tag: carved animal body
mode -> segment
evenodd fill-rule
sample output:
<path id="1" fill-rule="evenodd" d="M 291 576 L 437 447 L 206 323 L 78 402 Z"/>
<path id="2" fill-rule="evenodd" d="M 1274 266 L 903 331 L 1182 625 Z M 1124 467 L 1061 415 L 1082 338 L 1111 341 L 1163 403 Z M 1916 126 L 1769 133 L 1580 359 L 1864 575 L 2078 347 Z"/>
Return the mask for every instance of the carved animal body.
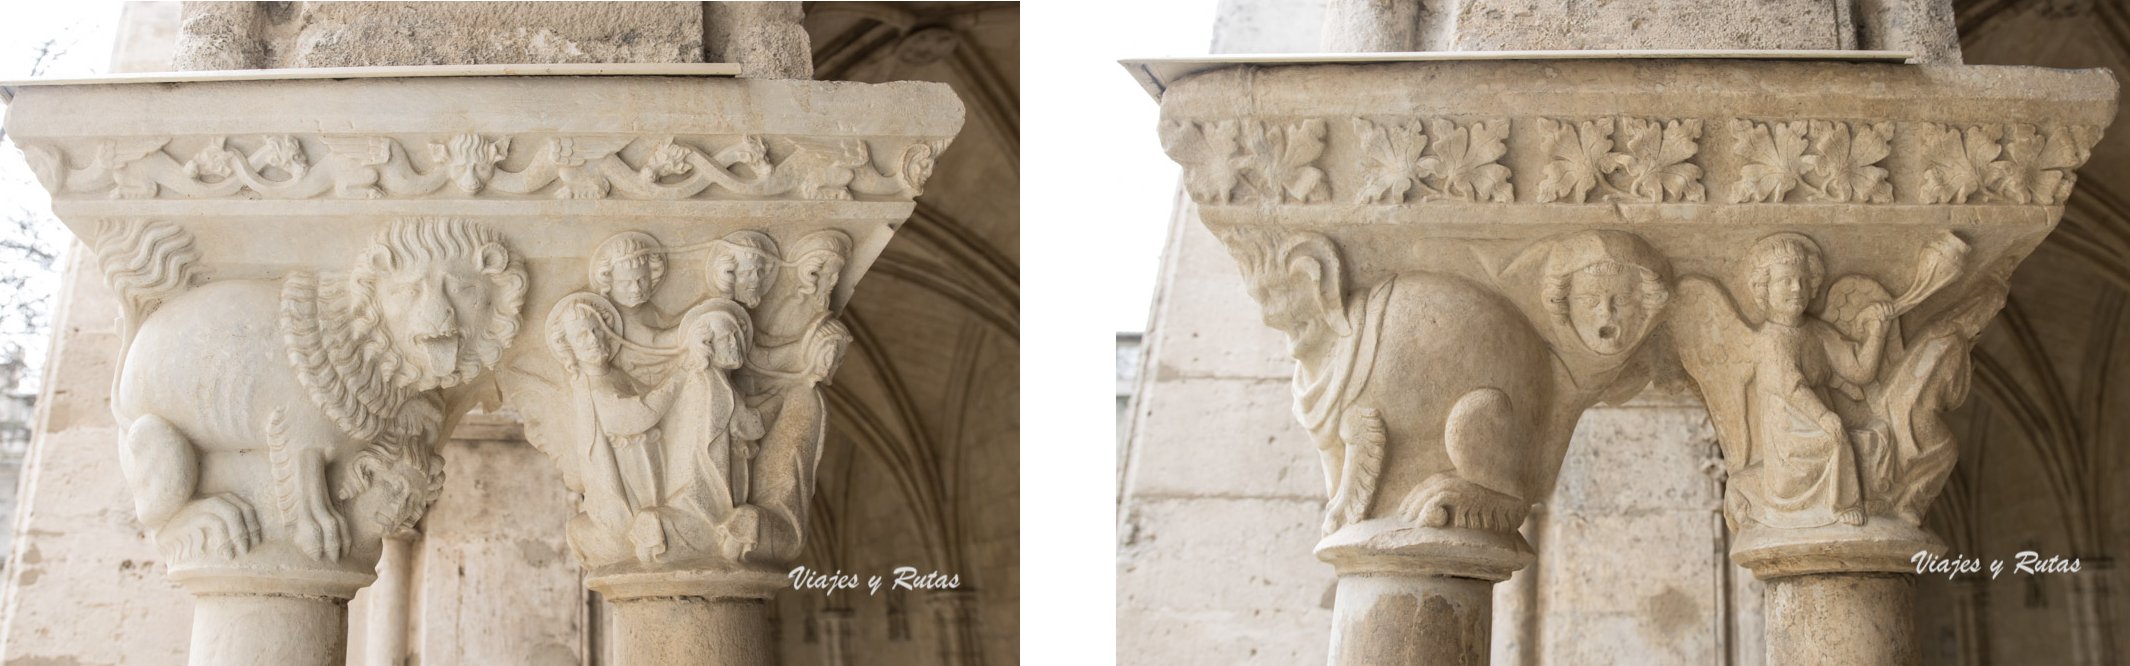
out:
<path id="1" fill-rule="evenodd" d="M 335 559 L 344 554 L 351 537 L 326 491 L 326 466 L 330 461 L 347 461 L 369 444 L 345 433 L 328 414 L 314 405 L 289 361 L 290 353 L 277 324 L 283 287 L 277 281 L 218 281 L 169 298 L 152 316 L 158 325 L 144 326 L 129 345 L 118 380 L 114 410 L 127 429 L 122 456 L 142 521 L 154 527 L 193 504 L 196 493 L 209 503 L 196 510 L 214 514 L 255 508 L 290 513 L 273 522 L 243 526 L 253 534 L 236 533 L 226 516 L 182 528 L 199 532 L 176 536 L 201 539 L 193 548 L 248 550 L 247 540 L 291 538 L 316 558 Z M 286 497 L 250 497 L 245 490 L 262 486 L 210 475 L 189 484 L 187 470 L 228 470 L 238 476 L 293 473 L 297 477 L 272 487 L 298 494 Z M 252 458 L 254 467 L 186 460 L 196 453 L 210 457 Z M 259 469 L 258 462 L 284 462 L 289 470 Z"/>
<path id="2" fill-rule="evenodd" d="M 1372 373 L 1350 405 L 1376 409 L 1388 440 L 1404 441 L 1385 462 L 1377 482 L 1379 500 L 1369 518 L 1388 514 L 1386 498 L 1406 497 L 1398 513 L 1424 524 L 1515 530 L 1533 497 L 1550 489 L 1576 420 L 1588 399 L 1564 399 L 1575 390 L 1562 366 L 1547 351 L 1548 343 L 1524 315 L 1507 300 L 1463 279 L 1431 274 L 1406 274 L 1393 280 L 1385 303 L 1368 314 L 1381 329 L 1374 367 L 1410 370 Z"/>

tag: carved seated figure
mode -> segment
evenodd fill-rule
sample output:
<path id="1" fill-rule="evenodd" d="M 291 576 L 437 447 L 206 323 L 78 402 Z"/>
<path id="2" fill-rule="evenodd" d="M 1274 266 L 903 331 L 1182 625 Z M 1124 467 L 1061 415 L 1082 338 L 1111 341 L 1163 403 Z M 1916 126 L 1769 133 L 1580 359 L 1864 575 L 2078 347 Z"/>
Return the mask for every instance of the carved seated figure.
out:
<path id="1" fill-rule="evenodd" d="M 1875 449 L 1883 438 L 1873 430 L 1851 431 L 1830 400 L 1835 389 L 1862 398 L 1855 387 L 1875 384 L 1895 308 L 1883 288 L 1857 277 L 1844 280 L 1840 307 L 1820 308 L 1821 315 L 1808 314 L 1820 300 L 1825 270 L 1816 242 L 1797 233 L 1777 233 L 1757 241 L 1749 254 L 1749 291 L 1766 319 L 1756 327 L 1745 322 L 1720 286 L 1694 276 L 1681 281 L 1682 304 L 1673 328 L 1682 361 L 1697 380 L 1716 420 L 1731 471 L 1726 513 L 1734 520 L 1786 528 L 1807 528 L 1839 523 L 1861 526 L 1866 517 L 1858 467 L 1860 441 Z M 1854 337 L 1824 318 L 1840 311 Z"/>

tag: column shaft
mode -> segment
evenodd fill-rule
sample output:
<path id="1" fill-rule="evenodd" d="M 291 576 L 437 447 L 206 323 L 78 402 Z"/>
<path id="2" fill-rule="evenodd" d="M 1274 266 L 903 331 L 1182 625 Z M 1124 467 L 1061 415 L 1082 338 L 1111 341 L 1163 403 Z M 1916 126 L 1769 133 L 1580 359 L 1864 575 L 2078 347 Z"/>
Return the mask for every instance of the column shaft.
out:
<path id="1" fill-rule="evenodd" d="M 1767 579 L 1765 613 L 1768 664 L 1874 664 L 1888 666 L 1912 665 L 1921 663 L 1914 618 L 1914 576 L 1903 574 L 1810 574 Z"/>
<path id="2" fill-rule="evenodd" d="M 1353 575 L 1340 577 L 1333 612 L 1333 630 L 1329 663 L 1333 666 L 1420 666 L 1485 664 L 1489 660 L 1493 582 L 1478 579 L 1442 576 Z"/>
<path id="3" fill-rule="evenodd" d="M 614 655 L 618 666 L 654 666 L 670 664 L 687 664 L 703 666 L 767 666 L 774 662 L 765 600 L 759 599 L 687 597 L 650 597 L 612 601 Z"/>
<path id="4" fill-rule="evenodd" d="M 342 666 L 346 663 L 348 624 L 347 599 L 308 596 L 203 594 L 196 597 L 189 666 L 249 666 L 261 664 L 280 666 Z"/>

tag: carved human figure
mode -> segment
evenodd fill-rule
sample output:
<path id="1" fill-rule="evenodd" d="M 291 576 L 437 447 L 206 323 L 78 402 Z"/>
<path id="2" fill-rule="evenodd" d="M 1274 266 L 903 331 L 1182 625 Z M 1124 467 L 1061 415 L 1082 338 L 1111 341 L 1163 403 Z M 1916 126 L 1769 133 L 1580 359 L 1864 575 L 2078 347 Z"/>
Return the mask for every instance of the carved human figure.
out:
<path id="1" fill-rule="evenodd" d="M 663 420 L 676 399 L 672 383 L 646 385 L 616 365 L 624 317 L 613 305 L 595 294 L 580 292 L 564 298 L 552 310 L 547 323 L 551 347 L 571 381 L 576 402 L 582 477 L 587 487 L 586 513 L 607 529 L 627 533 L 640 557 L 650 558 L 666 548 L 656 512 L 662 497 Z"/>
<path id="2" fill-rule="evenodd" d="M 826 408 L 818 390 L 834 373 L 852 335 L 834 316 L 832 299 L 853 246 L 848 234 L 826 229 L 802 237 L 791 246 L 792 278 L 775 303 L 765 303 L 763 318 L 784 324 L 776 331 L 765 325 L 755 332 L 756 345 L 744 374 L 750 402 L 770 425 L 755 463 L 755 479 L 747 497 L 763 511 L 762 548 L 755 554 L 763 562 L 783 562 L 799 556 L 826 422 Z"/>
<path id="3" fill-rule="evenodd" d="M 681 327 L 683 352 L 672 381 L 680 390 L 678 405 L 671 418 L 674 435 L 666 451 L 674 465 L 665 504 L 677 514 L 669 524 L 677 542 L 693 553 L 713 553 L 724 561 L 738 562 L 759 543 L 759 511 L 747 502 L 760 440 L 766 435 L 762 418 L 746 401 L 729 374 L 745 366 L 755 337 L 750 316 L 737 301 L 715 297 L 695 306 L 684 316 Z"/>
<path id="4" fill-rule="evenodd" d="M 624 367 L 638 379 L 653 383 L 659 380 L 657 371 L 671 356 L 644 352 L 663 343 L 670 326 L 662 312 L 651 302 L 665 275 L 667 264 L 664 248 L 654 237 L 639 231 L 626 231 L 608 237 L 593 253 L 589 268 L 589 280 L 592 291 L 603 296 L 616 307 L 622 318 L 612 329 L 630 344 L 617 345 L 616 352 Z"/>
<path id="5" fill-rule="evenodd" d="M 492 229 L 459 219 L 418 218 L 393 221 L 342 276 L 295 272 L 279 280 L 223 280 L 195 286 L 198 255 L 184 230 L 157 223 L 113 223 L 96 245 L 108 281 L 125 301 L 123 347 L 113 398 L 114 414 L 125 429 L 120 458 L 141 521 L 154 531 L 174 565 L 204 557 L 239 558 L 263 541 L 288 540 L 312 560 L 338 561 L 354 544 L 411 527 L 441 487 L 441 460 L 432 452 L 446 417 L 445 390 L 465 385 L 494 367 L 515 335 L 525 287 L 524 273 Z M 351 508 L 364 520 L 342 519 Z"/>
<path id="6" fill-rule="evenodd" d="M 1784 232 L 1757 240 L 1747 257 L 1750 272 L 1746 287 L 1765 319 L 1757 325 L 1743 320 L 1720 285 L 1693 275 L 1680 282 L 1681 309 L 1671 326 L 1681 360 L 1710 404 L 1731 470 L 1727 514 L 1736 523 L 1753 523 L 1782 528 L 1808 528 L 1838 523 L 1861 526 L 1867 518 L 1859 461 L 1882 457 L 1885 437 L 1880 427 L 1851 428 L 1861 419 L 1843 419 L 1839 406 L 1866 397 L 1860 387 L 1877 386 L 1887 341 L 1898 336 L 1892 324 L 1902 311 L 1883 287 L 1870 279 L 1849 275 L 1824 292 L 1825 267 L 1817 244 L 1805 235 Z M 1897 302 L 1914 305 L 1958 273 L 1957 253 L 1947 274 L 1921 273 L 1910 294 Z"/>
<path id="7" fill-rule="evenodd" d="M 1234 227 L 1218 230 L 1238 262 L 1267 325 L 1286 334 L 1295 366 L 1295 415 L 1316 439 L 1331 498 L 1324 526 L 1326 533 L 1378 516 L 1376 486 L 1405 497 L 1394 514 L 1419 525 L 1513 531 L 1520 525 L 1531 499 L 1551 486 L 1574 423 L 1583 409 L 1620 383 L 1638 381 L 1620 372 L 1644 339 L 1667 296 L 1661 285 L 1669 264 L 1637 238 L 1613 231 L 1543 241 L 1533 252 L 1549 270 L 1547 295 L 1559 301 L 1558 331 L 1542 331 L 1503 295 L 1469 280 L 1435 273 L 1402 273 L 1369 287 L 1349 290 L 1337 248 L 1329 239 L 1313 233 Z M 1564 310 L 1579 297 L 1613 311 L 1578 317 Z M 1427 368 L 1428 372 L 1377 372 L 1377 368 Z"/>

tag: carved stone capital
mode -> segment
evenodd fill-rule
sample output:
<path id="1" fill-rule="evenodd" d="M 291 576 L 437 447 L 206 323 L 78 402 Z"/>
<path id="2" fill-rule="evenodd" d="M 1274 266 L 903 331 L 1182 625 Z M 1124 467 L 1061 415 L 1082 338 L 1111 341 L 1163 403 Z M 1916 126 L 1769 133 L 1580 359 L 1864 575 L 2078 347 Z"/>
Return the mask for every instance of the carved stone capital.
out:
<path id="1" fill-rule="evenodd" d="M 1570 433 L 1586 407 L 1635 395 L 1656 373 L 1686 376 L 1705 397 L 1722 441 L 1738 561 L 1764 575 L 1905 570 L 1910 555 L 1938 544 L 1919 524 L 1957 454 L 1940 415 L 1965 397 L 1968 347 L 2003 302 L 2006 278 L 2055 224 L 2079 166 L 2114 115 L 2115 82 L 2103 71 L 1802 62 L 1585 60 L 1232 66 L 1165 82 L 1160 135 L 1204 221 L 1232 252 L 1267 325 L 1285 333 L 1296 364 L 1294 413 L 1317 444 L 1329 497 L 1318 555 L 1347 574 L 1503 578 L 1532 559 L 1517 530 L 1532 503 L 1551 492 Z"/>
<path id="2" fill-rule="evenodd" d="M 29 152 L 62 220 L 90 244 L 125 313 L 114 409 L 125 434 L 120 453 L 141 519 L 162 546 L 173 576 L 200 596 L 278 594 L 346 599 L 372 580 L 382 537 L 414 528 L 445 480 L 435 446 L 467 408 L 502 400 L 526 417 L 528 438 L 553 457 L 582 506 L 568 534 L 595 587 L 617 599 L 757 599 L 751 603 L 632 605 L 632 618 L 696 618 L 697 625 L 654 622 L 630 630 L 712 636 L 700 623 L 725 621 L 742 634 L 767 636 L 758 599 L 785 585 L 785 566 L 800 553 L 827 414 L 818 387 L 833 375 L 850 335 L 835 318 L 898 225 L 961 121 L 960 104 L 946 86 L 652 77 L 474 77 L 25 86 L 13 90 L 7 132 Z M 324 636 L 346 613 L 321 607 L 304 626 Z M 692 649 L 674 637 L 658 649 Z"/>

